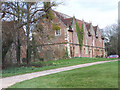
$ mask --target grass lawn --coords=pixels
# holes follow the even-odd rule
[[[2,77],[5,77],[17,75],[28,73],[40,71],[52,69],[58,68],[62,67],[75,65],[80,64],[88,63],[100,61],[113,60],[115,59],[98,58],[71,58],[73,59],[59,60],[53,61],[39,62],[33,64],[36,65],[40,66],[42,63],[43,67],[37,67],[33,66],[27,67],[23,66],[19,67],[10,67],[4,70],[2,70]]]
[[[19,83],[17,83],[9,88],[118,88],[118,61],[115,62],[110,62],[102,64],[95,65],[82,68],[71,70],[49,75],[39,77],[29,80],[24,81]]]

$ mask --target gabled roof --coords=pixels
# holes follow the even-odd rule
[[[90,29],[91,23],[89,23],[85,22],[85,24],[88,32],[89,30],[90,32]]]
[[[54,10],[55,13],[63,23],[67,26],[71,26],[72,25],[73,17],[71,17],[65,14],[55,11]],[[82,23],[82,21],[78,19],[76,19],[79,26],[81,29]]]
[[[65,14],[55,11],[52,12],[56,12],[55,13],[59,18],[66,26],[69,25],[67,26],[71,25],[72,25],[72,23],[73,17],[71,17]]]
[[[68,18],[61,20],[63,21],[65,25],[70,25],[71,27],[73,19],[74,18]]]
[[[63,23],[67,26],[71,26],[73,21],[73,18],[75,17],[71,17],[65,14],[55,11],[54,10],[55,13]],[[91,25],[91,23],[85,22],[84,21],[87,31],[90,31]],[[77,21],[77,23],[79,26],[81,28],[83,21],[82,21],[78,19],[76,19]],[[92,26],[96,36],[97,32],[96,34],[97,31],[97,27],[99,26]]]
[[[97,26],[93,26],[94,31],[97,31]]]
[[[79,28],[82,28],[82,23],[84,23],[80,20],[76,19],[77,21],[77,25],[78,23]]]
[[[61,19],[71,18],[72,17],[65,14],[58,12],[53,10],[53,12],[55,12],[57,16]]]
[[[64,17],[63,16],[59,14],[59,12],[54,11],[52,12],[56,12],[55,13],[59,18],[60,19],[63,21]]]
[[[97,26],[93,26],[93,28],[96,36],[97,32],[96,34],[97,30]]]

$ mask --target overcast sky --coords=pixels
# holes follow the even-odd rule
[[[98,25],[101,29],[108,25],[110,25],[116,23],[117,23],[118,15],[118,1],[120,0],[63,0],[64,4],[65,5],[62,5],[58,6],[55,10],[66,14],[70,16],[74,16],[73,15],[78,19],[82,20],[82,19],[87,22],[92,22],[93,25]]]

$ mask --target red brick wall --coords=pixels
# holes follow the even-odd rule
[[[65,42],[65,34],[66,30],[67,30],[65,25],[62,23],[61,22],[57,16],[51,21],[47,20],[49,19],[45,19],[42,21],[38,23],[42,23],[42,25],[44,29],[43,34],[45,35],[39,39],[38,40],[39,34],[39,32],[35,32],[37,33],[35,37],[35,39],[38,43],[39,44],[43,44],[42,49],[42,51],[39,51],[39,56],[42,58],[44,58],[44,60],[55,60],[65,58],[66,52],[66,44],[64,44]],[[56,36],[55,31],[56,33],[56,31],[52,29],[52,25],[54,24],[59,24],[60,28],[61,28],[60,33],[60,35]],[[51,37],[49,39],[45,36]],[[49,45],[46,45],[47,44]],[[54,45],[51,45],[52,44]]]
[[[82,57],[96,57],[98,55],[101,56],[102,54],[103,52],[104,54],[104,50],[102,50],[101,55],[100,54],[99,48],[95,48],[98,47],[102,47],[100,48],[104,47],[104,41],[102,41],[101,36],[101,32],[100,34],[99,27],[97,31],[98,37],[98,39],[96,38],[94,29],[93,28],[92,23],[90,26],[89,30],[91,34],[91,36],[88,36],[88,29],[85,24],[84,22],[84,37],[83,42],[82,53],[80,53],[80,49],[77,35],[76,30],[75,20],[74,19],[72,24],[73,32],[68,32],[68,30],[66,29],[68,29],[66,25],[65,27],[65,24],[56,16],[53,20],[52,22],[55,23],[59,24],[61,28],[61,35],[57,36],[55,36],[55,31],[51,29],[48,26],[47,22],[48,23],[47,19],[44,19],[44,21],[43,26],[47,28],[49,28],[49,29],[50,30],[45,29],[44,31],[45,33],[50,35],[50,37],[54,37],[49,39],[49,40],[44,38],[41,40],[45,42],[43,43],[66,43],[64,42],[69,41],[68,44],[65,45],[65,49],[67,47],[69,52],[68,52],[70,57],[80,57],[82,54]],[[82,22],[83,21],[78,20],[77,22],[80,28],[81,28]],[[68,35],[66,36],[68,36],[67,40],[65,40],[65,36],[66,32]],[[93,40],[94,42],[94,49],[93,46]],[[49,26],[52,27],[52,25]],[[87,49],[87,54],[86,52]],[[56,57],[57,59],[57,56]]]
[[[61,23],[59,19],[56,17],[55,16],[52,22],[53,22],[52,24],[51,22],[49,23],[47,22],[50,22],[46,19],[44,19],[43,27],[45,28],[44,31],[44,35],[49,35],[47,36],[51,38],[47,39],[49,38],[43,38],[42,42],[43,41],[46,43],[64,43],[65,41],[65,29],[66,29],[65,25]],[[56,31],[52,29],[52,28],[53,23],[57,24],[59,24],[59,25],[61,28],[60,33],[61,31],[61,35],[57,36],[55,36],[55,33]]]

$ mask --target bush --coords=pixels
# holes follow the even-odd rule
[[[103,55],[101,55],[101,58],[103,58]]]
[[[101,57],[97,55],[96,58],[100,58]]]
[[[39,58],[40,61],[44,61],[44,58]]]

